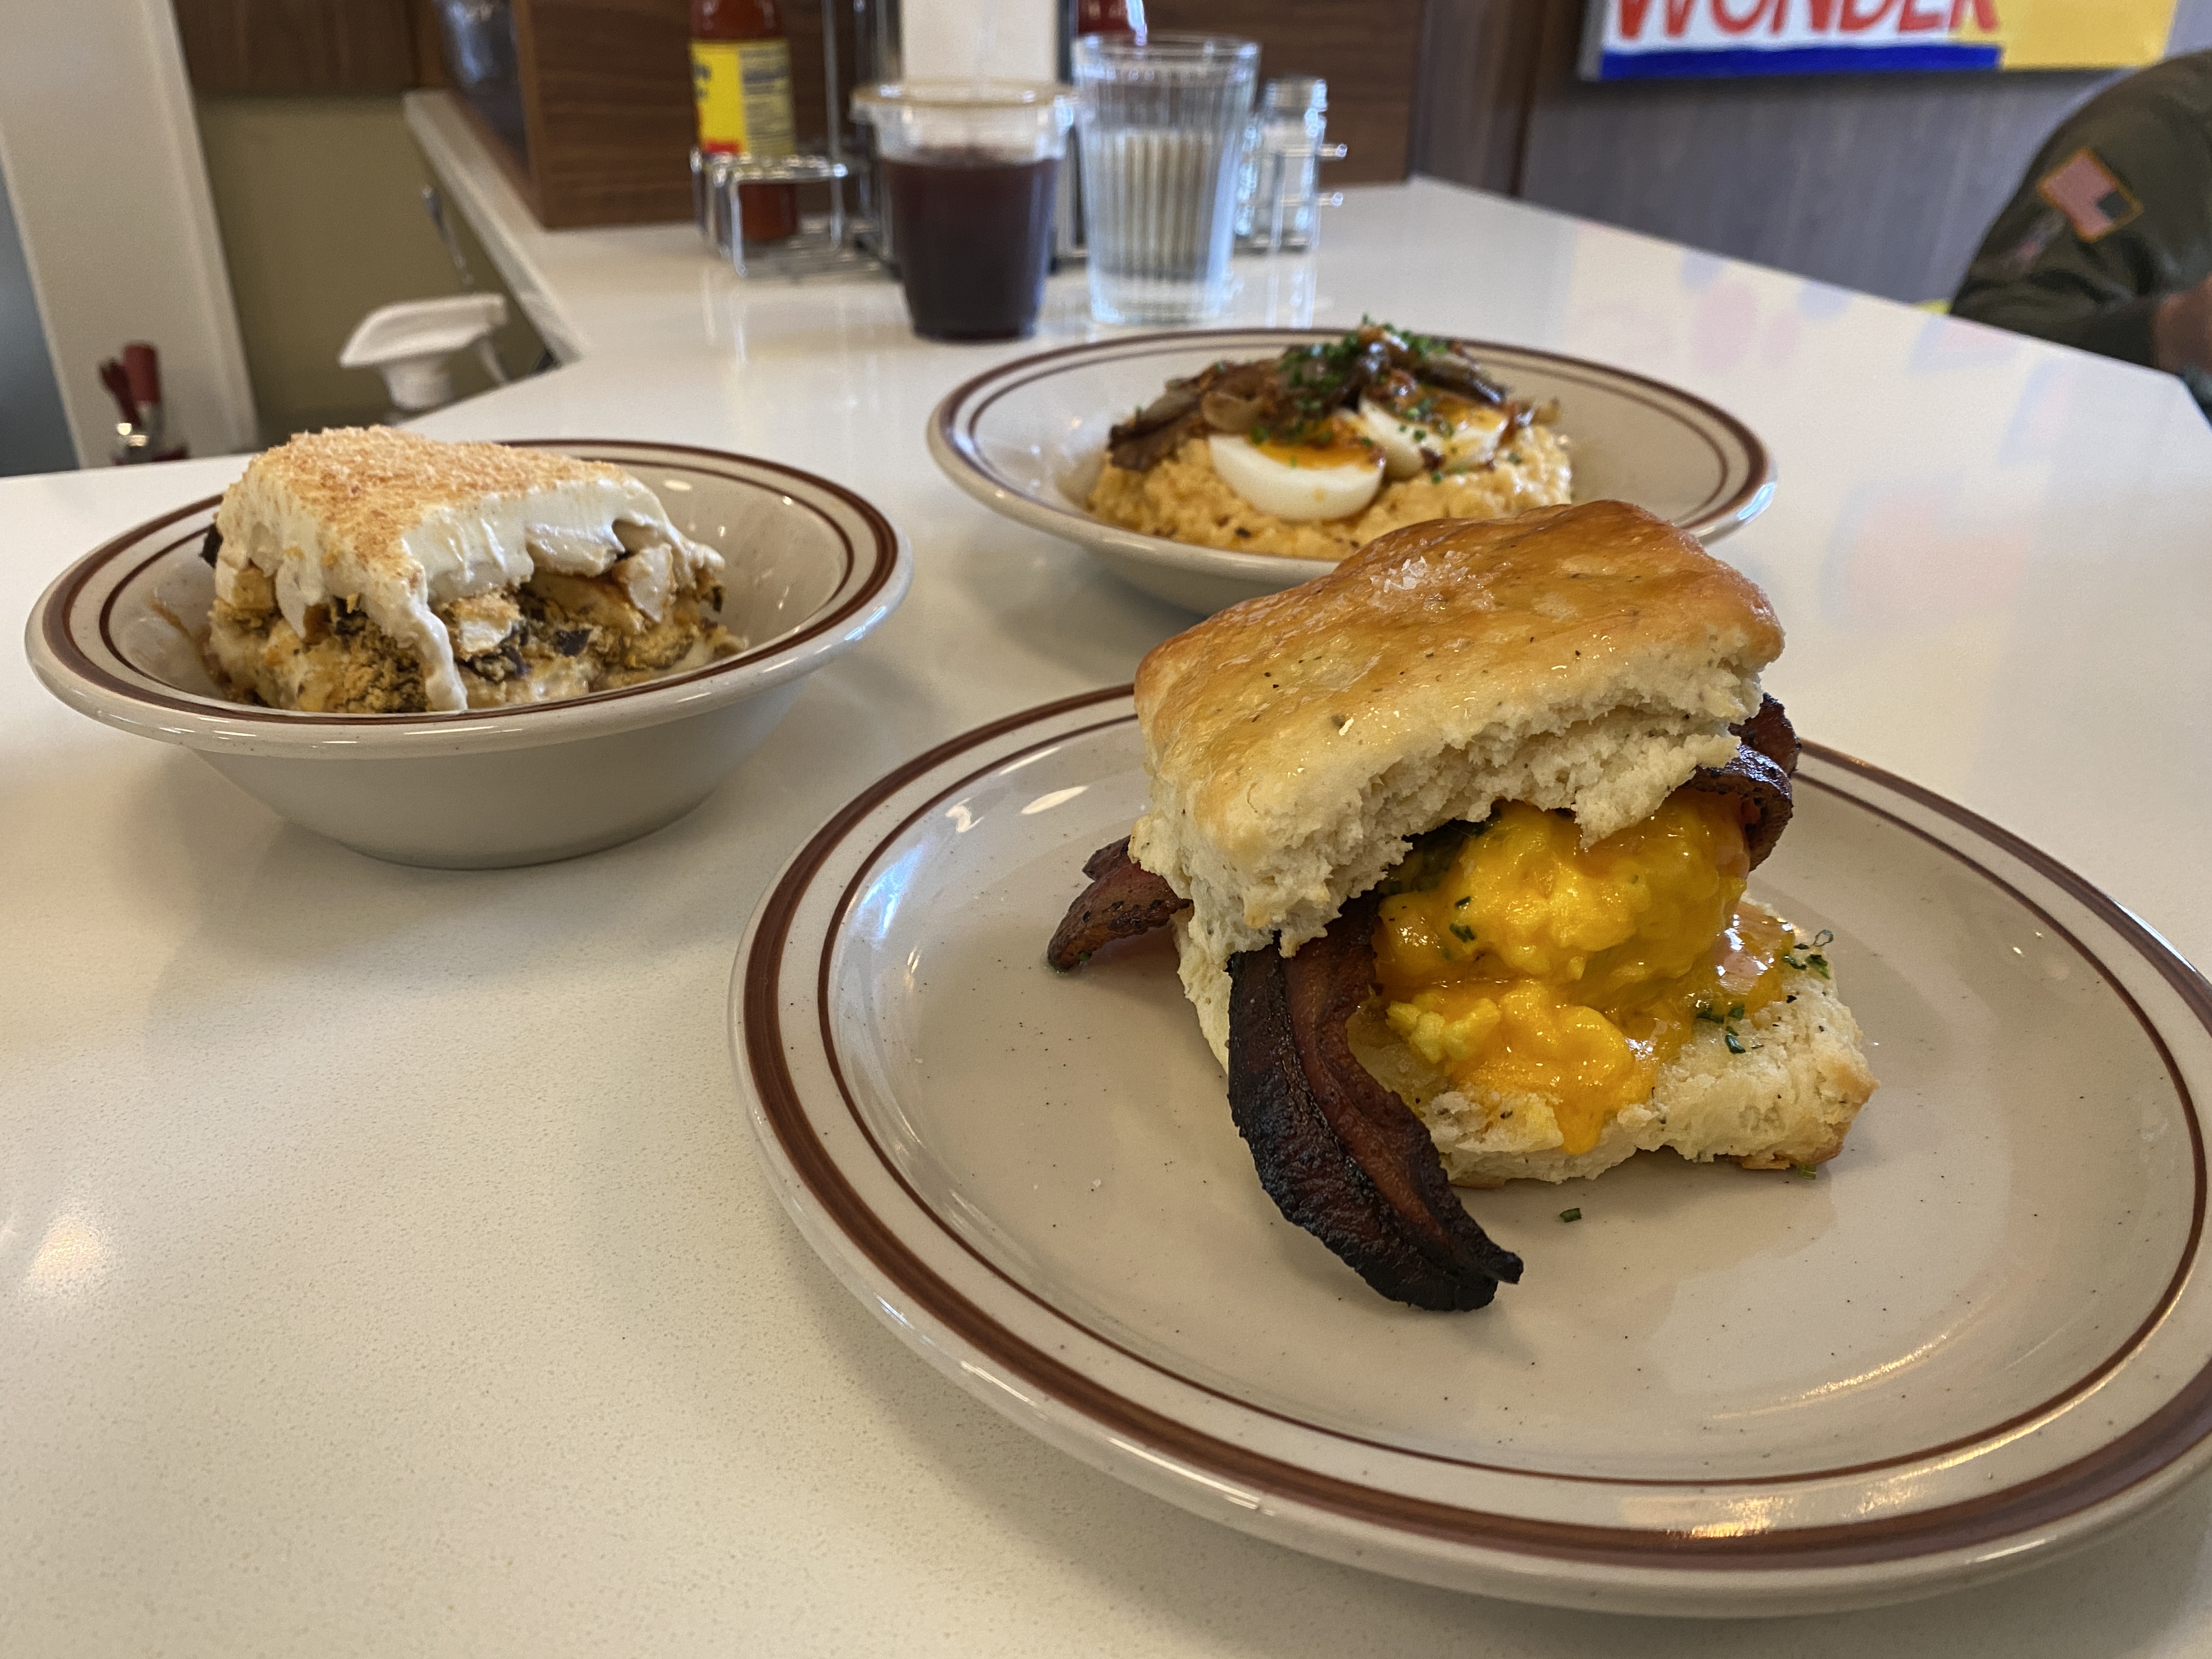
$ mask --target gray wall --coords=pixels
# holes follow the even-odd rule
[[[1972,76],[1811,77],[1594,85],[1575,79],[1571,62],[1581,7],[1575,0],[1431,0],[1416,169],[1511,192],[1546,206],[1907,301],[1948,297],[1995,213],[2017,188],[2029,160],[2059,119],[2114,76],[2052,72]],[[2179,0],[2171,50],[2212,46],[2212,0]],[[1498,106],[1500,77],[1528,89],[1516,108]]]
[[[4,180],[0,178],[0,476],[72,469],[76,459]]]

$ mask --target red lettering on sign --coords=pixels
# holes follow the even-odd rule
[[[1935,10],[1923,12],[1918,9],[1922,3],[1933,3],[1933,0],[1902,0],[1897,27],[1899,33],[1938,30],[1944,27],[1945,21],[1942,12]]]
[[[1860,0],[1842,0],[1841,12],[1838,22],[1839,31],[1843,33],[1865,32],[1879,24],[1898,3],[1899,0],[1879,0],[1871,14],[1862,14],[1859,9]]]
[[[1963,16],[1971,6],[1976,28],[1994,33],[2000,28],[1996,0],[1954,0],[1949,16],[1948,27],[1953,33],[1959,29]]]
[[[1810,26],[1819,33],[1831,30],[1838,0],[1808,0]],[[1771,26],[1771,32],[1779,35],[1785,27],[1790,8],[1789,0],[1776,0]]]
[[[1640,40],[1650,9],[1651,0],[1620,0],[1620,36],[1626,40]],[[1664,30],[1669,37],[1679,37],[1685,33],[1696,0],[1665,0]]]
[[[1713,0],[1713,12],[1716,24],[1725,33],[1746,33],[1757,27],[1765,13],[1770,0],[1754,0],[1747,15],[1739,17],[1731,14],[1727,0]]]

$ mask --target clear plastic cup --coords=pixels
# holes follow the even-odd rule
[[[1025,337],[1035,329],[1053,247],[1058,172],[1074,108],[1066,89],[1050,84],[980,82],[909,82],[862,89],[853,95],[854,116],[874,129],[890,234],[889,240],[915,330],[926,337],[950,340],[1000,340]]]
[[[1073,61],[1079,104],[1083,204],[1093,318],[1109,323],[1184,324],[1217,316],[1229,302],[1237,169],[1257,71],[1260,48],[1253,42],[1221,37],[1156,34],[1144,40],[1089,34],[1074,42]]]

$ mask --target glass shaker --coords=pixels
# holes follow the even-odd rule
[[[1324,79],[1287,76],[1267,82],[1247,131],[1244,156],[1239,176],[1236,234],[1237,248],[1246,252],[1305,251],[1314,245],[1318,209],[1340,198],[1322,197],[1317,170],[1322,161],[1343,159],[1346,147],[1325,143],[1327,87]]]

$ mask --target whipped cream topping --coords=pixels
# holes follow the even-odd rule
[[[381,429],[310,434],[258,457],[225,495],[216,520],[222,538],[215,578],[218,598],[237,604],[247,565],[270,577],[278,609],[295,631],[306,635],[307,611],[335,596],[357,599],[376,625],[417,658],[432,709],[456,711],[467,708],[448,629],[434,609],[473,594],[522,586],[539,568],[583,578],[613,573],[640,611],[658,623],[672,592],[720,580],[721,556],[682,536],[647,486],[613,465],[487,445],[442,444],[412,434]]]

